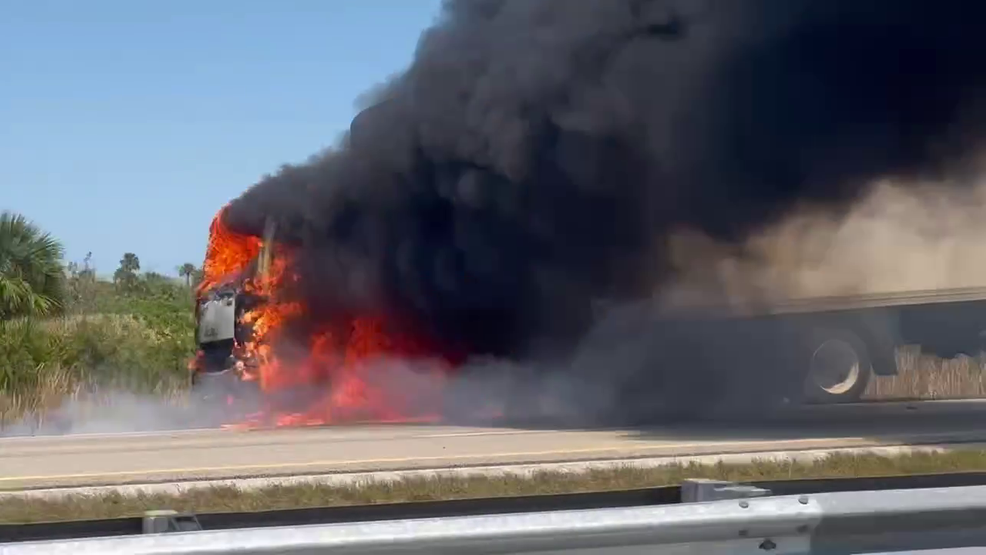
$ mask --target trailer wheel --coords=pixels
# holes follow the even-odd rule
[[[868,385],[872,372],[872,365],[866,345],[855,333],[847,330],[816,330],[812,335],[807,349],[808,365],[805,387],[806,402],[827,404],[855,402],[859,400]]]

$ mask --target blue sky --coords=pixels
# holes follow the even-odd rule
[[[219,208],[282,163],[300,161],[332,143],[349,126],[359,95],[409,64],[420,33],[435,20],[440,0],[230,0],[147,2],[128,0],[26,0],[0,2],[0,208],[19,211],[65,242],[68,260],[80,261],[89,250],[100,274],[113,273],[123,252],[137,252],[144,269],[174,274],[176,266],[187,261],[201,264],[210,220]]]

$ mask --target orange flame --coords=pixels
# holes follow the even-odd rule
[[[282,298],[284,283],[296,277],[290,272],[292,253],[282,245],[267,245],[271,253],[270,268],[266,275],[244,277],[241,290],[262,300],[259,307],[244,314],[241,321],[252,326],[250,338],[235,347],[238,359],[244,361],[240,373],[242,379],[255,382],[262,393],[272,394],[293,388],[301,388],[316,393],[314,401],[305,406],[282,410],[271,406],[241,425],[254,426],[270,423],[279,426],[311,425],[355,421],[381,421],[434,420],[438,416],[414,408],[418,401],[401,395],[414,395],[371,379],[374,359],[386,356],[404,359],[427,358],[436,352],[417,339],[389,331],[386,318],[378,315],[347,317],[339,315],[312,315],[299,303]],[[222,222],[225,206],[212,221],[200,295],[247,268],[263,249],[263,239],[234,233]],[[307,337],[286,337],[290,321],[303,316],[310,322],[318,322],[322,330]],[[289,344],[296,349],[300,345],[305,348],[303,356],[284,357],[278,349]],[[432,383],[441,384],[441,376],[431,376]]]
[[[233,233],[223,222],[223,216],[227,207],[223,207],[214,218],[210,226],[210,233],[203,270],[203,278],[198,288],[199,295],[218,284],[227,277],[243,270],[260,251],[261,243],[260,238]]]

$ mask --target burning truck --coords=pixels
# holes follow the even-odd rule
[[[894,294],[787,300],[770,304],[700,304],[672,308],[637,302],[631,311],[613,310],[611,317],[601,316],[586,337],[589,351],[576,349],[562,378],[593,389],[592,381],[572,370],[578,358],[605,382],[621,384],[607,403],[627,415],[633,405],[641,415],[674,401],[673,410],[698,412],[741,398],[760,409],[780,402],[841,403],[858,401],[873,375],[889,376],[898,373],[897,347],[915,344],[942,358],[981,352],[986,322],[986,289],[976,288]],[[312,329],[305,307],[282,297],[292,278],[290,247],[274,242],[275,228],[269,222],[262,237],[235,234],[224,224],[222,210],[212,223],[202,282],[197,291],[196,314],[198,351],[191,365],[195,389],[216,402],[248,407],[241,419],[278,425],[301,425],[363,421],[439,420],[447,406],[446,394],[454,395],[454,379],[465,359],[449,355],[421,338],[395,332],[384,317],[339,315],[314,319],[322,325]],[[387,356],[402,360],[427,360],[425,379],[411,382],[375,370],[373,362]],[[549,393],[522,381],[499,396],[509,402],[533,404]],[[613,368],[612,350],[623,351],[632,343],[648,354],[632,362],[621,358],[622,369]],[[475,397],[468,401],[475,412],[481,410]],[[673,371],[674,365],[688,365],[689,371]],[[298,321],[309,322],[308,328],[291,327]]]
[[[310,322],[303,305],[283,299],[281,294],[290,280],[290,246],[276,243],[274,225],[269,222],[262,237],[239,234],[229,229],[223,221],[224,208],[216,216],[211,225],[202,281],[197,288],[195,310],[197,352],[190,364],[193,388],[204,401],[228,405],[228,413],[252,423],[268,425],[317,424],[345,421],[434,420],[434,394],[453,360],[425,347],[425,342],[390,332],[384,317],[337,315],[329,320],[321,319],[318,329],[296,326],[299,320]],[[386,358],[428,358],[427,377],[415,391],[397,391],[365,374],[367,369]]]

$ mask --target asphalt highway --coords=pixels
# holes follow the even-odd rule
[[[767,452],[903,445],[973,444],[986,442],[986,402],[924,402],[813,408],[787,411],[751,422],[711,422],[649,428],[610,430],[573,430],[411,425],[377,425],[241,431],[229,430],[201,430],[150,433],[0,438],[0,490],[131,484],[355,472],[437,469],[492,465],[510,465]]]

